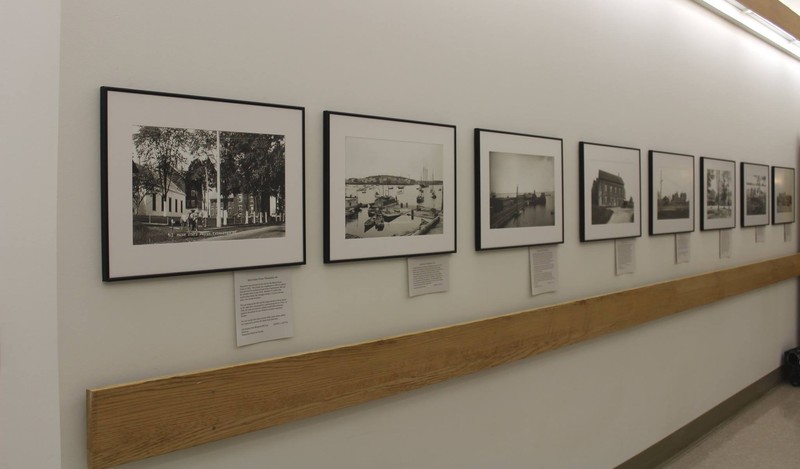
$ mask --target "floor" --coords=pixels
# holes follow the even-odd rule
[[[740,468],[755,469],[760,468],[779,469],[800,468],[800,387],[793,387],[788,384],[781,384],[771,390],[759,400],[749,405],[738,414],[719,426],[703,438],[659,467],[659,469],[697,469]]]

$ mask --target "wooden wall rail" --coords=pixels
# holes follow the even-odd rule
[[[331,349],[120,385],[87,390],[88,436],[88,463],[90,468],[105,468],[313,416],[486,369],[634,326],[786,280],[800,275],[800,253],[789,256],[536,309],[420,332]]]
[[[790,34],[796,39],[800,39],[800,16],[783,3],[778,0],[738,0],[741,4],[745,6]]]

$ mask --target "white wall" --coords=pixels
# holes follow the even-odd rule
[[[60,0],[37,1],[11,0],[0,3],[0,101],[0,160],[2,164],[3,209],[0,218],[0,468],[57,468],[60,460],[57,327],[56,230]]]
[[[403,2],[339,1],[141,1],[63,0],[59,182],[58,264],[63,468],[85,465],[85,388],[340,345],[539,306],[793,253],[797,237],[785,244],[782,227],[766,227],[766,243],[755,245],[753,228],[733,231],[733,259],[717,259],[718,233],[694,231],[691,236],[692,262],[674,266],[672,236],[643,237],[636,242],[638,270],[635,276],[613,276],[613,242],[582,244],[578,241],[578,142],[582,140],[642,148],[645,187],[647,149],[796,167],[800,134],[800,64],[740,31],[694,3],[682,0],[561,2],[543,1],[458,2],[411,0]],[[358,407],[130,465],[134,467],[611,467],[629,458],[778,366],[780,351],[797,344],[797,282],[788,281],[754,293],[504,367]],[[235,349],[231,273],[102,284],[100,280],[99,86],[118,86],[306,106],[307,266],[292,268],[296,338]],[[452,255],[450,292],[407,299],[405,261],[396,259],[333,265],[322,264],[322,113],[326,109],[455,124],[458,128],[458,253]],[[559,248],[562,287],[557,294],[530,297],[526,249],[474,252],[472,130],[476,127],[562,137],[565,144],[565,244]]]

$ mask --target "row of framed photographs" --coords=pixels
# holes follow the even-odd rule
[[[305,264],[305,109],[301,107],[107,87],[101,88],[101,164],[103,281],[301,264]],[[324,117],[324,259],[325,263],[456,252],[456,127],[452,125],[325,111]],[[475,175],[476,246],[479,250],[558,243],[564,240],[563,140],[557,138],[475,129]],[[640,150],[584,142],[580,144],[580,208],[582,241],[641,236]],[[694,156],[650,151],[651,235],[694,230]],[[734,227],[735,162],[701,157],[703,218],[702,230]],[[768,223],[767,166],[742,163],[743,227]],[[794,169],[777,167],[773,169],[773,223],[794,222]]]
[[[580,142],[580,179],[581,241],[587,241],[641,236],[641,225],[636,221],[641,215],[639,199],[640,149]],[[695,157],[691,155],[651,150],[649,154],[649,235],[692,232],[695,228]],[[741,227],[751,227],[772,224],[794,223],[795,219],[795,168],[771,166],[753,163],[740,162],[740,212]],[[736,162],[718,158],[700,157],[700,182],[701,230],[730,229],[736,227]]]
[[[563,182],[562,141],[555,138],[475,129],[476,170],[476,246],[478,250],[563,242]],[[641,236],[641,154],[640,149],[580,141],[579,148],[580,241],[606,240]],[[658,235],[691,232],[695,230],[695,157],[691,155],[651,150],[649,154],[649,235]],[[740,201],[741,226],[748,227],[769,224],[771,218],[773,225],[795,222],[795,169],[773,166],[771,172],[768,165],[741,162]],[[736,227],[736,162],[729,160],[700,157],[701,230],[729,229]]]

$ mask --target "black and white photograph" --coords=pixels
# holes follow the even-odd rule
[[[736,167],[735,161],[705,157],[701,157],[700,161],[701,181],[701,230],[733,229],[736,225],[735,197],[736,181],[735,173]]]
[[[609,145],[580,142],[580,199],[581,241],[588,241],[634,237],[641,236],[641,157],[639,149]]]
[[[325,262],[331,262],[455,252],[455,126],[326,111],[324,115],[325,149],[324,171],[325,175]]]
[[[475,129],[476,173],[476,250],[563,243],[563,143],[561,139],[509,132]]]
[[[305,263],[303,172],[304,136],[304,112],[303,108],[105,87],[101,89],[102,147],[104,217],[104,281]]]
[[[769,188],[770,184],[769,167],[768,165],[741,162],[741,214],[743,227],[760,226],[769,224],[770,203]]]
[[[346,137],[345,178],[345,237],[349,239],[360,239],[376,237],[411,236],[442,234],[443,207],[442,180],[436,178],[437,172],[441,177],[443,165],[443,145],[356,137]]]
[[[649,234],[654,235],[690,232],[694,231],[694,207],[695,203],[694,188],[694,156],[676,153],[650,150],[649,155],[649,177],[650,201]]]
[[[772,166],[772,185],[773,201],[772,224],[780,224],[793,223],[795,219],[796,206],[794,202],[795,196],[795,172],[794,168]]]
[[[146,126],[137,126],[132,136],[134,148],[132,167],[133,244],[160,244],[283,237],[285,233],[285,136],[208,130]]]

